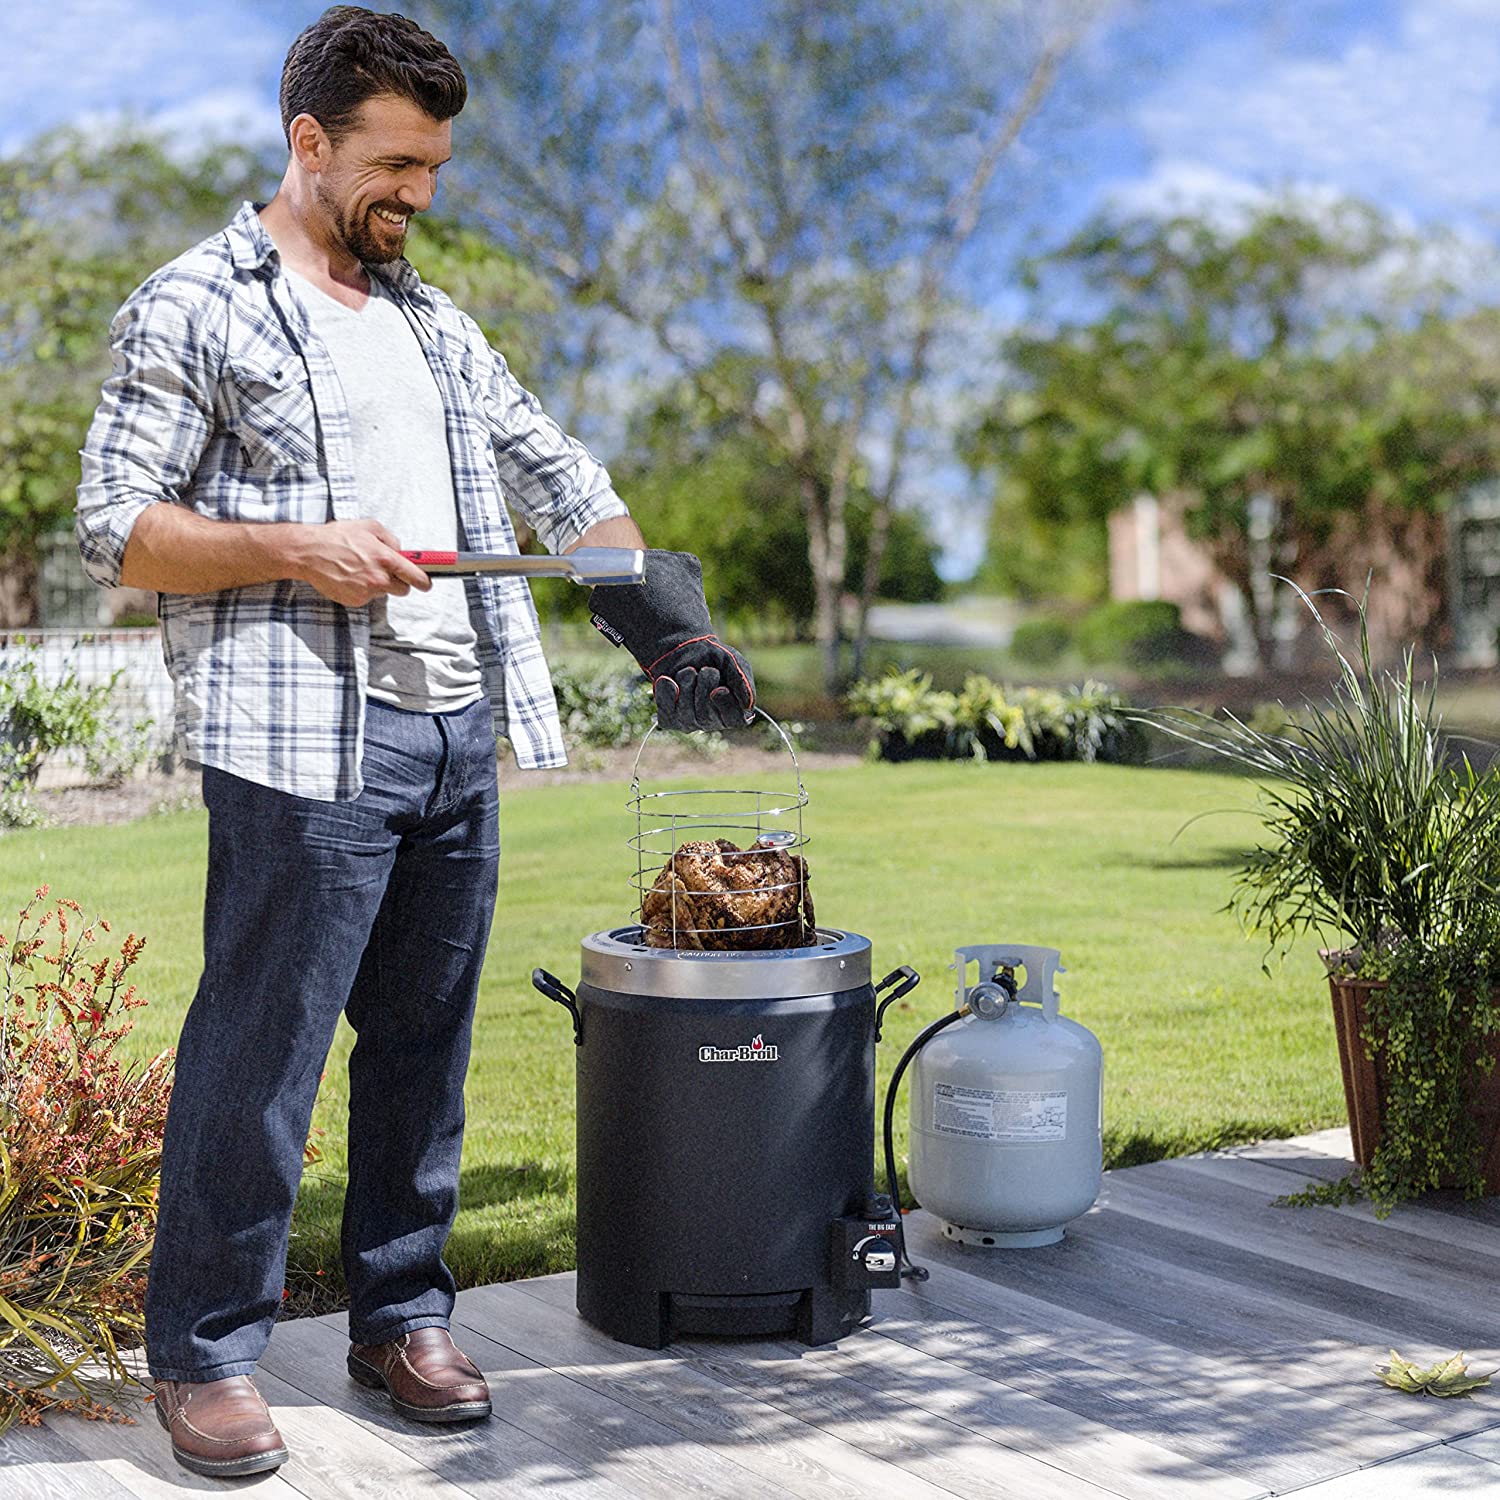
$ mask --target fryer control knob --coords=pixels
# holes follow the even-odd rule
[[[901,1223],[892,1213],[876,1218],[859,1215],[844,1216],[832,1222],[830,1278],[835,1290],[841,1292],[862,1292],[877,1288],[891,1289],[900,1287],[900,1266]]]

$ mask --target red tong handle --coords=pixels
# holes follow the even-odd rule
[[[412,550],[403,550],[402,555],[419,567],[436,566],[451,566],[457,564],[459,553],[452,551]]]

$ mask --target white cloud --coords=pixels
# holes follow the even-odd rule
[[[1493,220],[1500,199],[1500,0],[1398,0],[1387,28],[1356,31],[1340,49],[1320,56],[1257,53],[1256,66],[1221,39],[1195,48],[1138,110],[1134,122],[1157,164],[1139,192],[1159,197],[1176,186],[1241,204],[1258,188],[1295,182],[1323,184],[1388,203],[1406,204],[1423,217]]]
[[[211,138],[217,141],[231,141],[253,146],[284,140],[279,109],[276,102],[248,88],[215,90],[159,111],[152,116],[153,125],[169,136],[187,141]]]
[[[102,142],[118,135],[145,132],[160,139],[167,154],[186,160],[195,157],[210,144],[236,144],[255,148],[283,141],[277,106],[248,89],[215,91],[154,111],[123,109],[84,111],[67,124],[90,142]],[[0,149],[15,149],[0,142]]]
[[[258,129],[273,101],[282,58],[295,29],[242,0],[8,0],[0,9],[0,54],[10,59],[0,116],[0,150],[13,151],[39,132],[67,123],[96,121],[123,113],[148,120],[160,116],[201,127],[237,128],[241,115]]]
[[[1196,159],[1170,158],[1158,161],[1145,177],[1121,180],[1105,188],[1103,195],[1111,207],[1125,214],[1164,218],[1177,213],[1205,213],[1228,226],[1265,204],[1271,196],[1266,187]]]

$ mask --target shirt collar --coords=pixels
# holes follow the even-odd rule
[[[259,216],[259,210],[266,205],[246,200],[226,229],[232,263],[237,270],[257,270],[272,260],[279,264],[279,252]],[[394,261],[377,265],[367,263],[365,269],[389,285],[409,295],[421,295],[421,282],[418,273],[403,256]]]

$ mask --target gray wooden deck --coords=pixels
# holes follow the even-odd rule
[[[63,1417],[0,1439],[0,1494],[8,1500],[125,1500],[254,1485],[258,1494],[328,1500],[382,1497],[767,1497],[973,1497],[977,1500],[1241,1499],[1302,1489],[1319,1500],[1383,1500],[1424,1495],[1500,1500],[1500,1384],[1466,1401],[1406,1397],[1381,1386],[1371,1367],[1391,1346],[1424,1361],[1463,1347],[1485,1368],[1500,1361],[1500,1202],[1429,1201],[1378,1223],[1366,1206],[1288,1210],[1268,1206],[1274,1195],[1344,1171],[1348,1132],[1337,1131],[1108,1173],[1099,1205],[1052,1248],[1006,1253],[951,1246],[920,1213],[910,1219],[913,1254],[933,1271],[925,1285],[876,1295],[872,1326],[832,1347],[812,1351],[782,1342],[691,1341],[658,1353],[631,1349],[594,1332],[573,1312],[571,1275],[477,1288],[459,1294],[454,1337],[490,1377],[495,1417],[461,1430],[428,1429],[392,1415],[384,1399],[346,1377],[344,1316],[279,1323],[256,1379],[293,1454],[274,1474],[224,1482],[197,1478],[178,1467],[151,1411],[134,1427]]]

